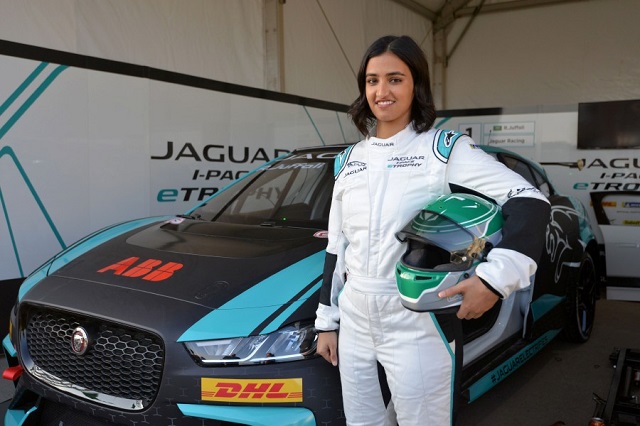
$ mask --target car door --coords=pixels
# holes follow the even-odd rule
[[[606,256],[607,286],[607,299],[620,300],[640,301],[640,239],[640,191],[611,191],[607,192],[591,192],[590,196],[598,224],[603,236]]]
[[[579,264],[584,250],[580,233],[580,213],[570,198],[557,193],[541,169],[539,170],[524,159],[500,152],[498,159],[509,168],[522,176],[544,194],[551,204],[551,216],[546,238],[546,243],[539,260],[534,282],[529,290],[530,298],[528,306],[524,313],[524,321],[523,336],[530,338],[537,337],[546,331],[551,324],[561,322],[559,315],[563,313],[562,304],[567,293],[568,283],[572,281],[577,271],[573,266]],[[550,320],[541,321],[543,317]]]
[[[548,180],[522,159],[502,151],[495,152],[491,150],[487,152],[512,170],[524,177],[530,183],[540,190],[553,203],[558,198]],[[528,289],[519,292],[519,298],[526,300],[526,306],[508,308],[509,304],[505,305],[505,309],[516,309],[520,311],[522,316],[521,322],[525,331],[532,326],[527,326],[527,317],[534,318],[529,314],[533,301],[549,291],[547,288],[549,279],[555,272],[552,266],[553,262],[549,255],[545,254],[539,265],[539,274],[545,278],[536,279]],[[502,303],[498,303],[493,308],[477,319],[463,322],[463,328],[466,344],[483,335],[492,329],[500,313]]]

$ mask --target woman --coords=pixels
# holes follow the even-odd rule
[[[442,194],[464,192],[480,195],[500,204],[505,221],[502,241],[489,253],[488,260],[478,267],[475,275],[438,295],[443,298],[462,293],[463,301],[456,315],[461,319],[478,318],[500,299],[528,285],[543,245],[544,232],[549,216],[549,204],[543,195],[525,180],[476,147],[468,136],[454,132],[431,129],[436,116],[431,92],[427,60],[419,46],[409,37],[386,36],[375,41],[364,55],[357,78],[360,95],[351,106],[349,113],[356,127],[367,137],[341,154],[336,161],[336,177],[329,222],[329,235],[320,303],[317,311],[318,353],[340,369],[345,413],[349,425],[389,425],[378,379],[377,362],[383,365],[399,425],[445,425],[454,423],[455,352],[461,350],[461,343],[455,344],[432,314],[409,311],[402,306],[395,281],[395,265],[405,249],[394,235],[431,200]]]

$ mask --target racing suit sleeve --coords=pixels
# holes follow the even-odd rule
[[[472,193],[491,200],[501,206],[504,221],[501,242],[488,253],[487,260],[477,267],[476,274],[487,285],[502,298],[507,298],[512,292],[528,287],[536,271],[538,262],[543,249],[547,225],[550,219],[550,204],[544,195],[531,183],[477,147],[469,137],[463,136],[456,142],[450,155],[447,170],[447,182],[451,191]]]
[[[328,226],[328,242],[326,250],[324,269],[319,304],[316,313],[315,328],[320,331],[330,331],[339,329],[339,318],[338,297],[346,281],[346,268],[344,260],[344,254],[346,247],[346,239],[342,233],[342,218],[341,191],[339,182],[336,180],[333,191]],[[339,168],[340,156],[336,159],[335,174],[339,176]]]

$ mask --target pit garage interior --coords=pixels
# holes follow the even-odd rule
[[[185,212],[208,191],[207,186],[215,177],[222,186],[243,171],[275,156],[274,148],[357,142],[358,137],[345,118],[346,107],[357,97],[356,75],[362,53],[373,40],[385,34],[410,35],[421,45],[429,60],[433,94],[440,117],[490,116],[482,124],[494,124],[496,115],[511,114],[518,123],[530,122],[527,117],[545,116],[523,137],[522,154],[549,167],[551,179],[562,192],[575,193],[588,208],[593,226],[602,226],[592,209],[589,191],[639,191],[640,159],[640,53],[639,0],[152,0],[0,0],[0,217],[0,336],[5,337],[8,315],[22,280],[61,249],[105,226],[133,218]],[[640,350],[640,278],[639,269],[640,213],[636,212],[622,232],[627,238],[622,257],[607,259],[607,266],[627,268],[622,285],[601,288],[592,337],[584,345],[555,340],[500,384],[461,411],[458,425],[587,425],[596,408],[595,395],[607,399],[616,371],[613,360],[620,349]],[[576,130],[582,106],[611,102],[636,107],[628,141],[614,149],[580,149]],[[294,112],[266,114],[259,108],[245,105],[246,98],[300,105]],[[0,380],[0,416],[13,396],[13,383]],[[210,169],[206,182],[191,190],[203,169]],[[221,92],[221,99],[204,100],[201,91]],[[636,378],[633,399],[640,397]],[[0,356],[0,371],[8,366]],[[603,126],[613,117],[602,116]]]

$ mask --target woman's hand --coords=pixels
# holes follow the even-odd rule
[[[326,361],[330,363],[334,366],[338,366],[338,337],[336,331],[328,331],[324,332],[318,332],[317,349],[317,353],[323,357]]]
[[[456,294],[463,294],[463,300],[457,313],[457,317],[461,319],[474,319],[478,318],[495,305],[499,298],[498,296],[486,287],[476,275],[462,281],[454,286],[447,289],[437,295],[442,298],[446,297],[450,297]]]

